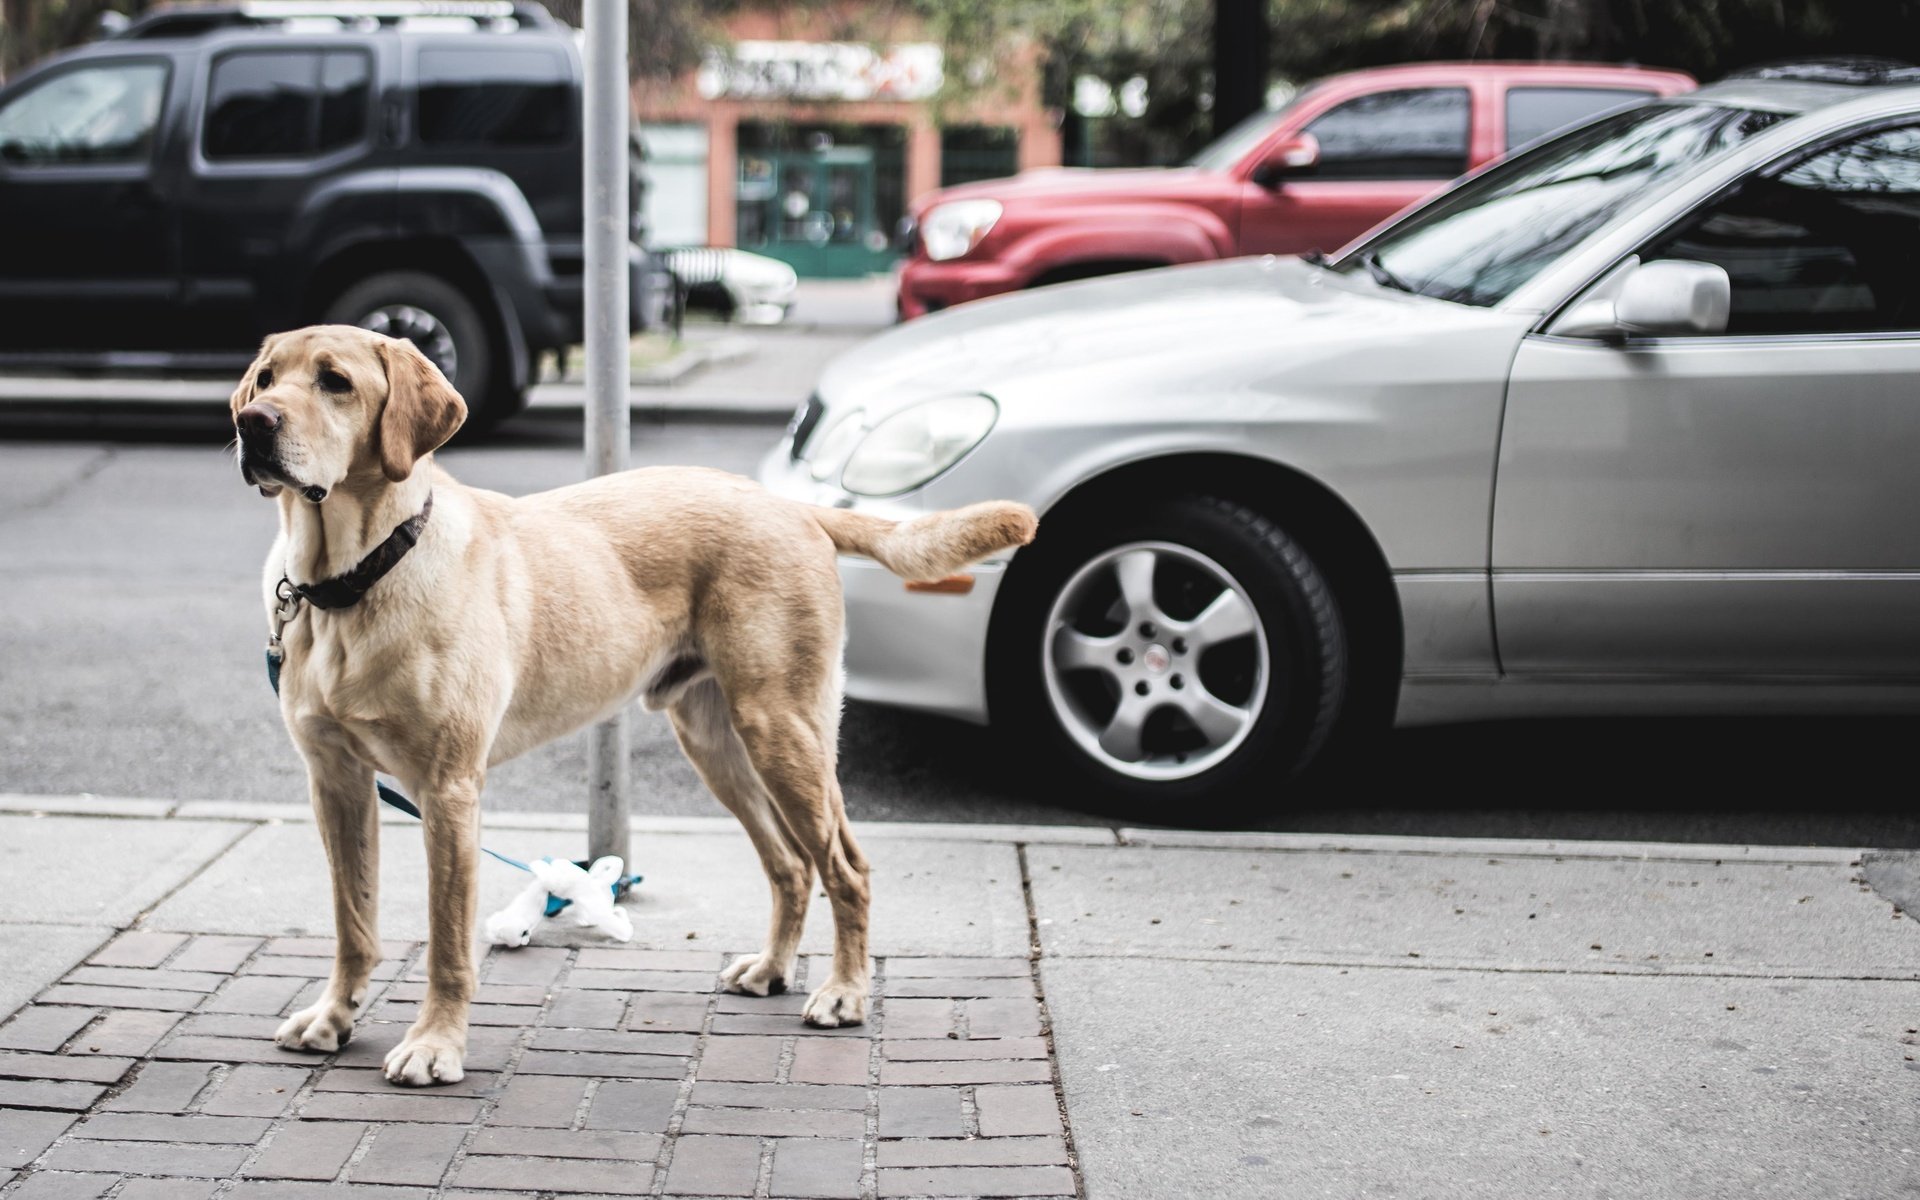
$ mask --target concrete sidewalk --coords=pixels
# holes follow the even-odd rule
[[[1902,910],[1920,899],[1914,854],[1802,848],[1202,834],[1048,827],[865,824],[860,831],[874,865],[876,997],[867,1027],[823,1034],[800,1027],[797,994],[760,1000],[715,992],[715,973],[729,956],[758,947],[767,893],[746,838],[725,819],[636,820],[635,942],[619,947],[550,923],[536,947],[487,956],[466,1083],[428,1093],[390,1090],[371,1071],[419,1001],[424,875],[418,830],[390,821],[381,860],[388,961],[356,1042],[324,1059],[279,1052],[266,1035],[324,976],[330,931],[322,851],[303,809],[276,806],[0,796],[0,864],[16,902],[0,923],[0,1013],[29,1005],[0,1028],[0,1180],[15,1177],[4,1197],[274,1197],[459,1195],[998,1196],[1890,1196],[1920,1189],[1920,931]],[[516,856],[581,852],[579,818],[494,813],[484,840]],[[485,865],[481,911],[502,906],[523,877]],[[804,952],[829,949],[830,918],[816,903]]]

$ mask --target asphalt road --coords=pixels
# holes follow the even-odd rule
[[[242,485],[224,449],[223,413],[102,417],[81,413],[13,422],[0,412],[0,791],[288,801],[304,800],[304,772],[281,727],[261,667],[260,563],[274,531],[274,507]],[[1507,723],[1399,732],[1384,740],[1366,770],[1263,820],[1259,827],[1285,830],[1920,847],[1911,758],[1920,720],[1693,719]],[[1062,796],[1038,786],[987,730],[850,703],[844,724],[841,765],[846,796],[856,818],[935,821],[1106,822],[1098,796]],[[442,462],[466,482],[518,493],[571,482],[581,474],[579,421],[552,418],[514,422],[490,445],[444,451]],[[634,463],[690,463],[748,472],[777,434],[765,423],[638,425]],[[583,739],[569,738],[495,770],[488,784],[490,808],[580,810],[585,802]],[[663,718],[638,716],[632,769],[639,812],[701,815],[719,811],[673,745]]]

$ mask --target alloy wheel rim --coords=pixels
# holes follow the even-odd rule
[[[380,307],[367,314],[357,323],[363,328],[392,337],[409,340],[451,381],[455,379],[458,366],[458,354],[454,340],[445,323],[428,311],[413,305],[389,304]]]
[[[1167,782],[1196,776],[1230,757],[1247,740],[1264,706],[1272,663],[1265,633],[1246,588],[1216,561],[1188,547],[1164,541],[1137,541],[1114,547],[1089,560],[1061,588],[1048,615],[1041,650],[1044,680],[1054,712],[1068,736],[1087,754],[1112,771],[1137,779]]]

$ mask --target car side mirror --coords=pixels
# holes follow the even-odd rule
[[[1630,336],[1711,335],[1725,332],[1730,314],[1731,285],[1725,269],[1716,264],[1682,260],[1660,260],[1632,267],[1609,287],[1610,296],[1590,298],[1575,306],[1549,330],[1559,336],[1621,341]]]
[[[1259,186],[1269,188],[1278,186],[1287,178],[1311,173],[1318,165],[1320,160],[1320,146],[1316,137],[1308,133],[1298,133],[1284,140],[1271,150],[1252,174],[1252,181]]]

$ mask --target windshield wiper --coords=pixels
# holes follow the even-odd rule
[[[1310,265],[1324,267],[1330,262],[1328,255],[1322,250],[1315,248],[1299,255],[1300,259]]]
[[[1382,286],[1409,293],[1416,293],[1415,289],[1395,274],[1381,262],[1377,251],[1369,251],[1357,257],[1358,262],[1364,267],[1375,282]]]

